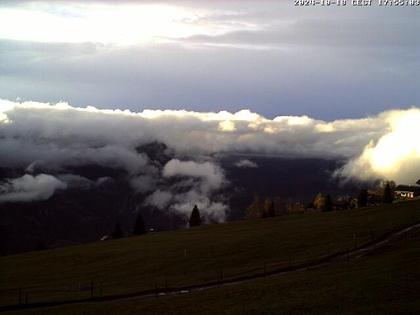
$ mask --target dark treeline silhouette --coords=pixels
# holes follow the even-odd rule
[[[333,211],[333,206],[332,202],[331,197],[328,193],[325,198],[325,206],[323,210],[323,211],[328,212]]]
[[[306,205],[298,201],[289,200],[286,202],[281,202],[281,198],[278,197],[261,199],[259,195],[255,194],[252,202],[246,210],[245,218],[250,219],[256,219],[276,216],[281,214],[294,213],[302,213],[310,211],[318,211],[329,212],[339,210],[344,210],[378,205],[382,203],[386,204],[394,201],[395,182],[391,181],[384,181],[382,184],[373,189],[369,190],[365,188],[361,189],[356,197],[350,196],[337,196],[334,198],[328,193],[319,193],[314,197],[313,201]]]
[[[111,238],[114,239],[119,239],[124,237],[124,234],[120,225],[118,221],[115,225],[114,229],[111,235]]]
[[[330,194],[318,193],[310,203],[305,206],[303,203],[278,197],[266,197],[262,198],[256,193],[252,202],[246,210],[245,218],[250,219],[268,218],[289,213],[302,213],[308,211],[315,210],[327,212],[357,208],[362,208],[368,206],[376,205],[379,203],[392,203],[394,200],[394,195],[395,183],[392,181],[387,181],[375,190],[369,190],[365,188],[361,189],[356,197],[346,196],[340,196],[333,199]],[[188,221],[190,227],[196,227],[202,225],[203,221],[198,206],[194,205]],[[133,235],[142,235],[147,233],[147,229],[141,213],[138,213],[134,223],[133,231]],[[113,239],[118,239],[124,237],[124,233],[118,221],[110,237]]]
[[[246,218],[251,219],[274,217],[275,216],[286,212],[285,208],[285,204],[279,197],[275,198],[266,197],[263,202],[258,194],[255,194],[253,201],[250,206],[246,210]]]
[[[357,204],[358,208],[366,207],[368,203],[368,190],[366,189],[361,189],[358,195],[357,202]]]
[[[137,217],[136,218],[133,230],[133,234],[136,235],[142,235],[147,233],[147,232],[146,228],[145,223],[141,214],[142,213],[138,213]]]
[[[390,182],[386,182],[383,192],[383,203],[392,203],[394,199],[394,193],[391,187],[391,183]]]
[[[191,215],[189,219],[189,226],[192,227],[200,226],[202,224],[202,220],[200,214],[200,212],[197,205],[195,205],[192,211]]]
[[[39,240],[35,248],[35,250],[39,251],[48,249],[48,247],[45,242],[46,241],[40,240]]]

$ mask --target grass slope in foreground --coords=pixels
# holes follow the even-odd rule
[[[420,230],[413,233],[409,233],[406,238],[390,244],[366,256],[353,261],[336,263],[314,270],[290,273],[246,282],[239,285],[229,286],[183,295],[145,300],[133,299],[102,303],[89,303],[18,312],[12,314],[19,315],[27,314],[32,315],[60,315],[79,314],[90,315],[99,314],[103,315],[166,314],[176,315],[189,314],[211,315],[218,314],[234,315],[289,314],[346,314],[350,315],[357,314],[420,314],[420,301],[419,297],[420,283]]]
[[[162,233],[118,240],[10,256],[0,258],[0,275],[1,305],[16,304],[18,299],[18,289],[21,288],[27,295],[30,302],[54,301],[87,298],[91,295],[90,284],[93,280],[95,295],[106,295],[135,292],[165,286],[176,287],[217,280],[223,272],[224,279],[239,276],[245,274],[260,273],[265,266],[266,270],[311,261],[336,252],[346,251],[377,238],[384,234],[412,224],[420,220],[420,200],[377,207],[338,212],[294,215],[270,219],[206,226],[194,229]],[[256,291],[257,296],[263,294]]]

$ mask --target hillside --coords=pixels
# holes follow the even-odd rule
[[[58,176],[63,173],[74,174],[63,178],[69,181],[67,189],[57,192],[48,199],[29,202],[14,202],[0,203],[0,255],[8,255],[35,249],[41,241],[48,247],[53,248],[69,244],[81,244],[98,240],[112,231],[118,220],[126,234],[131,234],[137,212],[141,213],[148,227],[161,231],[184,227],[187,221],[187,216],[173,210],[167,205],[161,209],[149,204],[144,204],[150,192],[138,191],[132,187],[132,176],[122,169],[91,164],[77,167],[71,167],[60,171],[44,169],[40,166],[34,168],[34,175],[42,173]],[[243,219],[245,210],[251,203],[256,192],[261,196],[278,196],[285,200],[293,200],[308,203],[319,192],[329,193],[333,195],[357,195],[357,186],[340,184],[330,175],[343,164],[339,161],[323,159],[299,159],[243,155],[224,155],[215,159],[224,171],[226,179],[229,183],[209,199],[223,201],[227,206],[226,219],[229,221]],[[173,157],[164,144],[152,143],[136,148],[139,153],[147,155],[154,168],[161,170],[164,164]],[[178,185],[182,178],[171,180],[159,180],[159,186],[152,189],[170,192],[174,194],[180,193]],[[25,174],[25,169],[0,168],[0,183],[8,178],[20,177]],[[255,168],[240,168],[234,164],[245,158],[250,159],[259,166]]]
[[[318,269],[291,273],[268,278],[262,278],[234,286],[227,286],[190,294],[155,298],[145,300],[137,299],[128,299],[120,301],[80,304],[13,312],[14,315],[27,314],[35,315],[80,314],[90,315],[97,314],[105,315],[164,314],[178,315],[187,314],[200,314],[204,315],[223,314],[235,315],[252,314],[258,315],[263,314],[349,314],[420,314],[420,303],[418,296],[420,285],[420,272],[418,266],[420,254],[420,234],[418,229],[416,234],[409,235],[406,240],[387,246],[384,251],[376,252],[355,261],[337,263]]]
[[[254,274],[313,261],[337,252],[344,252],[365,243],[380,239],[383,235],[420,221],[420,201],[411,201],[380,207],[338,212],[293,215],[271,219],[206,226],[194,229],[158,233],[118,240],[3,257],[0,260],[1,293],[1,305],[16,304],[20,292],[30,303],[85,299],[91,296],[105,296],[130,293],[167,287],[177,287],[238,277],[247,274]],[[257,280],[261,286],[258,296],[268,290],[267,283]],[[410,249],[404,248],[400,250],[415,254]],[[253,284],[244,284],[249,289]],[[299,287],[294,290],[299,294]],[[241,303],[241,296],[236,302]],[[365,268],[373,268],[370,264]],[[400,256],[394,255],[395,260]]]

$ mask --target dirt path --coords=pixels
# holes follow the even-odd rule
[[[141,300],[159,297],[179,295],[202,291],[223,286],[240,284],[246,282],[265,277],[276,276],[293,272],[300,272],[325,266],[337,262],[357,259],[370,253],[379,248],[383,247],[392,241],[400,239],[410,231],[420,228],[420,222],[395,232],[386,234],[376,241],[365,244],[348,252],[337,253],[320,259],[314,262],[295,266],[281,268],[273,270],[267,272],[255,273],[234,278],[222,280],[217,282],[211,282],[176,288],[171,288],[142,291],[128,294],[113,295],[100,297],[96,297],[88,299],[50,302],[30,303],[31,304],[0,306],[0,312],[16,310],[30,309],[50,307],[73,304],[105,302],[121,300],[134,299]]]

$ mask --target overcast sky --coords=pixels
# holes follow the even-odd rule
[[[93,105],[99,108],[118,108],[139,111],[145,109],[184,109],[196,111],[209,111],[250,109],[268,117],[283,115],[307,115],[320,119],[355,118],[378,113],[386,109],[419,106],[420,102],[420,7],[352,7],[350,3],[345,7],[294,7],[294,0],[256,1],[127,1],[112,5],[110,1],[0,1],[0,98],[55,102],[63,100],[77,106]]]

